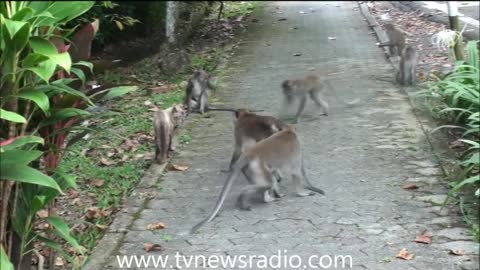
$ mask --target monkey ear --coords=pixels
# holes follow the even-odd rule
[[[284,82],[283,80],[282,87],[288,87],[290,85],[290,81],[289,80],[285,80]]]

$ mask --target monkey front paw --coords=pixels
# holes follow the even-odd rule
[[[301,197],[305,197],[315,195],[315,193],[311,191],[306,191],[304,192],[299,192],[298,191],[297,196]]]

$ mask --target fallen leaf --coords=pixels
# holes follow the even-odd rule
[[[111,165],[115,163],[111,161],[110,161],[105,158],[101,158],[100,161],[100,163],[106,166],[110,166]]]
[[[411,190],[418,189],[418,186],[415,184],[411,183],[409,184],[405,184],[402,188],[407,190]]]
[[[328,37],[328,40],[336,40],[336,37]]]
[[[420,243],[427,244],[431,244],[432,242],[432,236],[423,234],[421,235],[417,235],[415,239],[415,242]]]
[[[303,54],[299,53],[294,53],[293,56],[301,56]]]
[[[102,231],[104,231],[109,227],[107,225],[95,224],[96,227]]]
[[[44,218],[48,217],[48,211],[44,209],[37,211],[37,216],[40,218]]]
[[[57,257],[56,256],[54,265],[57,266],[64,266],[65,264],[65,263],[62,257]]]
[[[305,12],[303,11],[299,11],[300,14],[305,14]]]
[[[161,85],[161,86],[149,88],[150,91],[156,93],[164,93],[170,91],[173,87],[170,85]]]
[[[155,230],[164,229],[165,227],[166,226],[162,223],[154,223],[152,224],[148,224],[147,227],[148,230]]]
[[[450,249],[448,253],[450,255],[462,256],[465,255],[465,251],[462,249],[454,249],[456,250]]]
[[[286,21],[288,19],[286,18],[282,18],[278,19],[278,21]]]
[[[412,260],[414,258],[414,254],[410,253],[406,248],[403,248],[396,256],[396,258],[399,258],[405,260]]]
[[[156,250],[161,250],[161,246],[158,244],[145,243],[144,246],[144,250],[148,252]]]
[[[90,207],[86,209],[85,217],[88,219],[107,217],[108,216],[111,214],[111,211],[107,211],[101,210],[97,207]]]
[[[102,187],[104,185],[104,181],[100,179],[96,179],[90,182],[91,184],[92,185],[96,187]]]
[[[179,171],[184,171],[188,169],[189,167],[187,166],[175,164],[172,165],[172,170]]]

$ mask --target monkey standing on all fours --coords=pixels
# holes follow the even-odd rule
[[[264,201],[268,202],[275,199],[269,197],[267,191],[271,189],[276,189],[277,182],[273,178],[272,171],[278,170],[284,172],[286,175],[291,176],[295,184],[298,196],[307,196],[315,194],[313,191],[324,195],[324,191],[312,185],[306,175],[306,171],[304,167],[302,154],[299,141],[296,133],[293,127],[289,126],[267,138],[258,142],[241,154],[238,160],[234,165],[226,181],[216,204],[209,216],[196,225],[191,229],[191,233],[196,232],[202,225],[213,220],[222,206],[230,189],[242,170],[246,172],[246,176],[251,184],[243,188],[237,202],[240,208],[246,210],[251,210],[248,200],[255,194],[260,194],[264,195]]]
[[[417,51],[413,46],[407,45],[402,52],[400,61],[399,66],[399,70],[396,75],[396,81],[402,85],[406,86],[409,85],[414,85],[416,80],[416,67],[418,60],[418,55]]]
[[[306,105],[307,98],[308,94],[312,100],[320,107],[323,109],[323,114],[328,116],[329,110],[329,106],[322,96],[325,88],[326,80],[321,79],[319,75],[315,74],[310,74],[302,78],[292,79],[283,81],[282,85],[284,101],[281,110],[280,115],[284,114],[285,110],[291,105],[296,98],[300,99],[300,103],[295,116],[295,123],[298,123]]]
[[[164,110],[159,111],[155,113],[153,124],[154,125],[155,139],[155,159],[158,164],[163,164],[168,160],[169,156],[169,151],[174,150],[172,146],[172,142],[174,130],[185,118],[186,112],[184,105],[178,104]]]

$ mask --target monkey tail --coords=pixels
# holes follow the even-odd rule
[[[209,222],[213,220],[219,211],[223,204],[230,189],[233,184],[234,180],[236,180],[240,170],[246,165],[248,161],[245,157],[241,156],[240,158],[235,164],[232,171],[229,175],[224,185],[216,204],[214,208],[207,218],[206,218],[192,228],[190,232],[192,234],[196,232],[200,227]]]
[[[302,175],[305,180],[306,185],[307,184],[306,188],[312,191],[316,192],[320,194],[325,195],[325,193],[323,190],[316,187],[312,185],[306,174],[306,171],[304,165],[303,156],[302,154],[301,161],[301,169]]]

